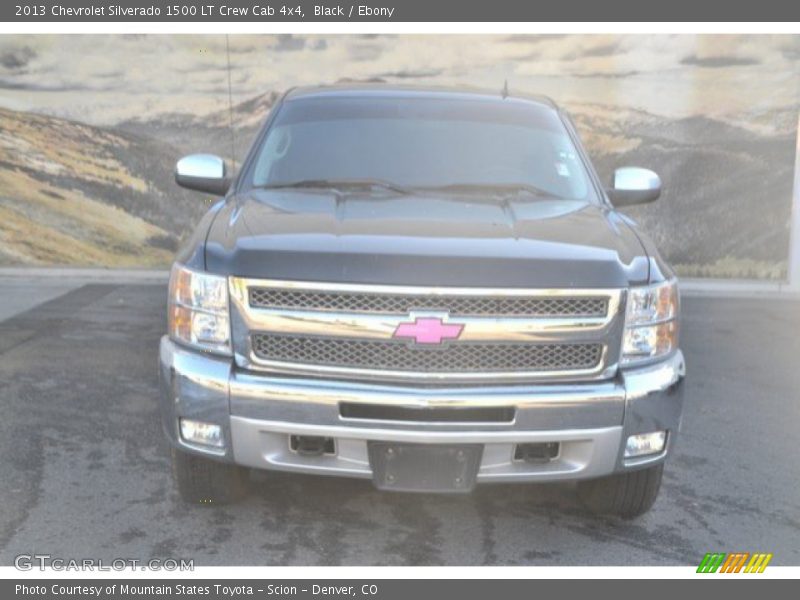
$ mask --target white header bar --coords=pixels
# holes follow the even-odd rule
[[[800,22],[735,23],[713,22],[684,23],[680,22],[521,22],[481,23],[353,22],[310,23],[288,22],[184,22],[180,23],[112,22],[6,22],[0,24],[0,34],[179,34],[183,33],[202,34],[279,34],[284,33],[307,34],[354,34],[364,33],[387,34],[512,34],[522,33],[537,34],[782,34],[800,34]]]

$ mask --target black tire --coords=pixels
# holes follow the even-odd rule
[[[208,506],[228,504],[239,500],[246,496],[248,489],[249,473],[247,469],[236,465],[231,465],[183,452],[172,448],[172,472],[181,497],[186,502]]]
[[[596,479],[578,482],[578,495],[583,504],[593,512],[601,514],[612,514],[627,519],[635,518],[649,511],[657,498],[663,476],[663,463],[656,466]]]

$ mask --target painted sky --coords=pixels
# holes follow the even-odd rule
[[[589,102],[629,107],[671,117],[702,115],[769,128],[771,111],[796,108],[800,103],[800,36],[670,35],[429,35],[425,36],[351,35],[313,36],[289,35],[233,35],[229,37],[232,91],[235,103],[265,92],[306,84],[331,83],[344,78],[359,79],[379,77],[391,82],[461,84],[500,89],[507,78],[511,92],[544,93],[563,103]],[[13,109],[39,111],[101,125],[168,112],[206,113],[228,106],[228,59],[225,36],[169,35],[44,35],[10,36],[0,36],[0,105]]]

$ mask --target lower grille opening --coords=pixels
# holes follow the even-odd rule
[[[522,461],[532,463],[544,463],[549,462],[554,459],[559,455],[560,448],[560,444],[556,442],[549,442],[545,443],[532,443],[516,444],[514,455],[514,460]]]
[[[321,456],[325,454],[331,455],[335,454],[335,448],[334,439],[329,437],[306,436],[290,435],[290,447],[292,451],[304,456]]]
[[[340,403],[340,415],[345,418],[358,419],[381,420],[416,422],[437,422],[460,423],[489,422],[508,423],[513,422],[515,415],[515,407],[459,408],[415,408],[352,403]]]
[[[603,343],[589,343],[465,342],[437,345],[411,345],[398,339],[382,340],[352,339],[331,337],[258,333],[251,336],[253,352],[258,359],[308,367],[319,366],[366,371],[391,371],[410,374],[427,373],[462,375],[468,376],[473,373],[540,373],[597,369],[603,357]]]

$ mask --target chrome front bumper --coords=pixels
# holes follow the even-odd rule
[[[249,467],[366,478],[372,477],[367,447],[369,441],[429,444],[483,444],[483,452],[477,482],[544,481],[591,478],[662,462],[670,450],[680,425],[685,367],[680,351],[656,365],[620,372],[614,379],[601,382],[437,388],[369,384],[270,376],[237,370],[231,360],[188,350],[163,337],[160,350],[163,426],[172,444],[181,449]],[[417,422],[345,418],[339,413],[341,403],[424,408],[515,407],[514,421],[477,423]],[[224,449],[211,449],[186,443],[178,434],[178,419],[184,417],[215,423],[223,427]],[[633,460],[623,459],[624,442],[629,435],[667,429],[668,445],[662,454]],[[513,460],[516,443],[558,442],[561,450],[556,458],[543,464]],[[329,437],[335,439],[335,453],[308,457],[290,449],[291,435]]]

